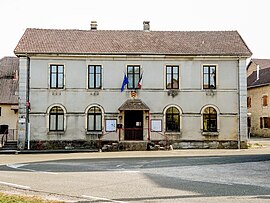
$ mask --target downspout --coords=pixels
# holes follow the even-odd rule
[[[152,140],[151,139],[150,134],[150,109],[148,112],[148,141]]]
[[[30,87],[30,59],[27,55],[27,83],[26,88],[27,86],[26,93],[26,130],[27,144],[27,148],[29,151],[30,147],[30,128],[29,115],[30,101],[29,103]]]
[[[238,63],[237,67],[238,71],[237,70],[238,74],[238,78],[237,76],[238,84],[238,92],[237,90],[238,97],[237,102],[238,100],[238,106],[237,104],[238,108],[238,134],[237,145],[239,150],[241,147],[240,142],[241,144],[240,131],[240,109],[241,111],[240,102],[240,67],[239,62],[240,64],[240,59],[238,59]]]

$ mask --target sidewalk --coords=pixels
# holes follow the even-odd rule
[[[251,147],[248,149],[193,149],[162,151],[132,151],[110,152],[89,152],[71,153],[67,151],[66,153],[45,153],[39,154],[35,153],[29,154],[0,154],[0,165],[20,163],[36,162],[45,161],[65,159],[88,159],[111,158],[109,159],[116,158],[145,157],[186,157],[209,156],[218,156],[241,155],[249,155],[270,154],[270,138],[262,139],[263,138],[256,139],[251,139],[250,143]]]

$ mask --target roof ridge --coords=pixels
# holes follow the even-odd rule
[[[55,28],[57,29],[51,28],[26,28],[26,30],[40,30],[57,31],[74,31],[97,32],[132,32],[167,32],[171,32],[194,33],[203,32],[208,33],[213,32],[211,33],[226,32],[239,32],[236,30],[182,30],[151,30],[147,31],[143,30],[126,30],[122,29],[116,30],[118,29],[114,30],[105,29],[103,30],[94,30],[72,29],[61,29]]]

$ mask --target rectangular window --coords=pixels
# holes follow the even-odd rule
[[[251,108],[251,97],[247,97],[247,107],[250,108]]]
[[[101,131],[102,129],[102,115],[100,114],[88,114],[88,129],[86,130],[91,131]]]
[[[63,89],[64,87],[64,66],[62,65],[50,65],[50,88],[53,89]]]
[[[50,114],[50,125],[49,130],[52,131],[64,131],[64,115],[62,114]]]
[[[260,127],[261,129],[266,128],[270,128],[270,117],[260,117]]]
[[[216,66],[203,66],[203,89],[216,89]]]
[[[263,107],[267,107],[268,105],[268,96],[264,95],[262,98],[262,101]]]
[[[251,125],[251,117],[247,117],[247,125],[250,129]]]
[[[102,74],[101,65],[89,65],[88,68],[88,88],[91,89],[101,89],[101,84]]]
[[[140,79],[140,66],[138,65],[129,65],[128,67],[127,65],[127,69],[128,85],[128,89],[137,89],[139,88],[138,84]]]
[[[166,89],[179,89],[179,66],[166,66]]]

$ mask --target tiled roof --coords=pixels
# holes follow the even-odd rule
[[[139,99],[128,99],[124,104],[123,103],[119,109],[120,111],[129,110],[150,110],[148,106]]]
[[[270,68],[270,59],[251,59],[251,62],[249,63],[253,62],[257,65],[259,65],[260,69]]]
[[[14,72],[19,69],[19,59],[16,57],[5,57],[0,60],[0,104],[17,104],[18,102],[18,96],[15,95],[15,94],[18,89],[18,80],[14,80],[13,78],[14,76]]]
[[[19,59],[16,57],[5,57],[1,59],[0,60],[0,79],[6,77],[4,78],[8,78],[13,77],[15,70],[19,71]]]
[[[259,72],[259,78],[257,81],[257,71],[254,71],[247,79],[247,87],[250,88],[255,87],[262,86],[270,84],[270,68],[264,68],[266,69],[261,69]]]
[[[243,56],[251,56],[251,52],[237,31],[160,31],[153,31],[105,30],[68,30],[46,29],[34,29],[28,28],[20,40],[14,51],[16,55],[33,54],[118,54],[154,54],[177,55],[210,55]]]

